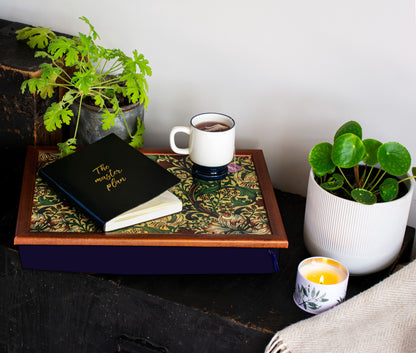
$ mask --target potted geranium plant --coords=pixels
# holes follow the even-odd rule
[[[305,215],[304,232],[305,244],[311,254],[332,257],[344,263],[352,274],[366,274],[380,270],[391,264],[397,256],[402,244],[412,199],[413,187],[411,179],[415,178],[416,168],[413,168],[413,177],[407,174],[411,165],[411,158],[407,148],[396,142],[382,143],[373,139],[362,139],[362,129],[359,123],[350,121],[340,127],[335,134],[333,143],[325,142],[319,143],[312,148],[309,155],[310,171]]]
[[[51,131],[71,123],[73,117],[76,117],[73,127],[73,135],[66,141],[58,144],[62,156],[72,153],[76,148],[80,125],[84,123],[80,120],[85,114],[84,107],[88,104],[94,106],[99,113],[99,123],[102,130],[109,130],[120,120],[120,124],[125,126],[127,134],[133,147],[142,147],[143,141],[144,126],[141,112],[149,106],[147,93],[148,87],[146,76],[151,76],[152,71],[143,55],[134,50],[133,57],[128,56],[119,49],[107,49],[95,43],[99,36],[87,18],[80,17],[89,27],[88,35],[80,33],[72,38],[56,34],[48,29],[41,27],[34,28],[26,27],[17,31],[17,39],[26,40],[30,47],[42,49],[35,52],[35,57],[49,58],[50,62],[40,64],[41,72],[40,77],[30,78],[22,83],[22,93],[27,89],[32,93],[38,93],[41,98],[52,97],[57,87],[61,90],[62,96],[60,100],[51,104],[44,115],[44,122],[46,130]],[[130,109],[132,104],[136,106],[137,113],[133,113],[134,124],[128,123],[124,106],[128,105]]]

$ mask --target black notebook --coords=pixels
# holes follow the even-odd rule
[[[40,176],[65,196],[71,200],[101,225],[104,231],[110,231],[182,211],[182,202],[168,190],[178,183],[180,179],[122,140],[114,134],[110,134],[102,139],[46,166],[39,170]]]

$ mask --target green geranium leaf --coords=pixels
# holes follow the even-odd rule
[[[16,31],[16,39],[21,40],[28,39],[27,43],[32,49],[36,48],[43,49],[47,47],[50,40],[57,36],[52,31],[47,28],[41,27],[34,28],[30,27],[26,27]]]
[[[132,141],[131,139],[130,145],[135,148],[142,148],[143,146],[144,138],[143,140],[143,135],[145,131],[145,127],[144,123],[139,119],[141,118],[137,118],[137,128],[136,132],[132,137]]]
[[[355,189],[351,191],[351,197],[356,201],[363,204],[370,205],[375,204],[377,201],[377,197],[371,192],[367,190],[363,189]]]
[[[77,95],[78,91],[71,89],[70,88],[63,96],[61,102],[67,104],[72,105],[75,100],[78,96]]]
[[[44,123],[46,130],[50,132],[62,127],[62,122],[60,117],[61,107],[59,103],[53,102],[50,107],[46,110],[44,117]]]
[[[359,123],[358,123],[354,121],[349,121],[342,125],[337,131],[334,137],[334,141],[339,137],[344,134],[346,133],[350,133],[354,134],[360,138],[361,140],[362,138],[362,129]]]
[[[145,75],[150,76],[152,75],[152,71],[149,65],[149,61],[145,59],[143,54],[138,55],[137,49],[136,48],[133,52],[134,57],[134,61],[139,67],[141,73]]]
[[[42,69],[41,74],[41,78],[50,82],[56,83],[55,82],[56,80],[59,75],[62,71],[62,69],[61,68],[52,66],[51,64],[44,63],[39,66]]]
[[[360,138],[356,135],[352,133],[346,133],[337,138],[332,149],[332,160],[335,165],[341,168],[351,168],[355,166],[363,159],[365,152],[365,148],[363,143]]]
[[[72,117],[74,113],[68,108],[63,108],[61,104],[54,102],[50,106],[45,113],[44,118],[44,124],[47,131],[52,131],[62,127],[62,123],[69,125]]]
[[[396,142],[389,142],[380,146],[377,154],[378,160],[382,168],[388,173],[395,176],[399,176],[403,175],[407,173],[411,165],[411,158],[410,154],[406,148],[400,144]]]
[[[64,157],[75,152],[76,148],[76,140],[75,138],[71,138],[66,141],[61,143],[59,143],[57,144],[61,153],[61,157]]]
[[[114,126],[115,122],[116,115],[113,113],[112,113],[107,109],[106,108],[101,116],[103,120],[102,123],[102,128],[103,130],[107,130]]]
[[[39,57],[43,58],[47,58],[51,60],[52,62],[53,60],[53,56],[52,56],[48,53],[44,51],[36,51],[34,55],[34,57],[38,58]]]
[[[114,112],[115,117],[116,116],[120,114],[122,114],[121,109],[119,105],[119,102],[116,96],[114,96],[110,101],[111,105],[112,103],[112,108]]]
[[[34,93],[38,93],[47,83],[47,81],[41,78],[32,78],[22,82],[21,88],[23,94],[24,93],[26,89],[27,87],[29,91],[29,92],[33,94]]]
[[[103,107],[105,102],[103,98],[99,95],[95,95],[93,96],[95,105],[96,105],[102,108]]]
[[[79,46],[78,44],[77,48],[80,52],[82,56],[92,55],[96,54],[92,51],[95,51],[93,40],[90,36],[86,36],[85,34],[79,33],[79,39],[78,37],[79,42]]]
[[[25,91],[28,86],[29,80],[25,80],[27,81],[23,81],[21,85],[21,91],[23,95]],[[30,89],[29,90],[30,92]]]
[[[380,186],[380,195],[383,200],[384,201],[388,202],[393,200],[397,197],[399,189],[399,185],[397,180],[393,178],[386,178]]]
[[[366,139],[362,141],[365,147],[365,153],[363,159],[364,163],[368,165],[373,166],[377,164],[378,162],[377,153],[378,149],[382,144],[382,143],[376,140],[372,139]]]
[[[129,76],[127,80],[126,81],[126,94],[129,98],[130,102],[135,103],[139,100],[140,94],[140,89],[139,85],[134,76]]]
[[[67,107],[60,111],[60,117],[63,123],[66,123],[64,124],[69,125],[74,114],[73,114],[72,110]]]
[[[55,60],[58,59],[62,58],[74,44],[73,40],[66,37],[60,36],[55,39],[51,41],[48,47],[48,52],[53,56]]]
[[[42,99],[46,99],[47,97],[52,98],[54,93],[54,87],[56,87],[52,84],[51,84],[44,86],[39,92],[39,94]]]
[[[96,76],[96,74],[90,70],[91,71],[81,72],[75,72],[72,80],[75,88],[76,87],[80,91],[81,95],[88,95],[89,92]]]
[[[79,54],[80,55],[77,49],[73,47],[69,47],[65,56],[65,65],[69,67],[70,67],[74,65],[78,62],[79,58]]]
[[[322,176],[328,173],[333,173],[335,170],[335,166],[331,158],[332,145],[328,142],[324,142],[318,144],[314,146],[310,152],[309,157],[309,162],[316,176]]]
[[[332,191],[336,190],[342,187],[344,182],[344,179],[342,175],[337,173],[334,173],[328,180],[327,182],[321,184],[321,188],[322,186],[325,190]]]
[[[94,40],[98,39],[96,38],[100,39],[100,37],[96,31],[95,32],[95,28],[85,16],[81,16],[83,17],[78,17],[87,24],[88,24],[90,28],[90,32],[93,36]]]
[[[146,111],[149,103],[149,98],[145,92],[141,92],[143,93],[140,96],[139,102],[141,105],[142,103],[144,108]]]
[[[414,167],[413,166],[412,171],[413,176],[416,176],[416,167]]]

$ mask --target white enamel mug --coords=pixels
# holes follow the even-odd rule
[[[189,155],[192,162],[200,166],[207,167],[219,167],[227,165],[233,160],[235,147],[235,121],[230,117],[220,113],[203,113],[195,116],[190,120],[190,126],[177,126],[173,127],[170,133],[170,147],[175,153]],[[187,148],[178,148],[175,142],[175,135],[180,132],[189,135],[189,143]],[[227,126],[226,130],[216,131],[208,131],[204,130],[199,126],[212,122]]]

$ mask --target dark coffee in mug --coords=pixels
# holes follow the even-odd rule
[[[203,131],[212,132],[217,132],[229,130],[231,128],[227,125],[219,122],[213,121],[205,121],[207,122],[202,122],[194,126],[198,129]]]

